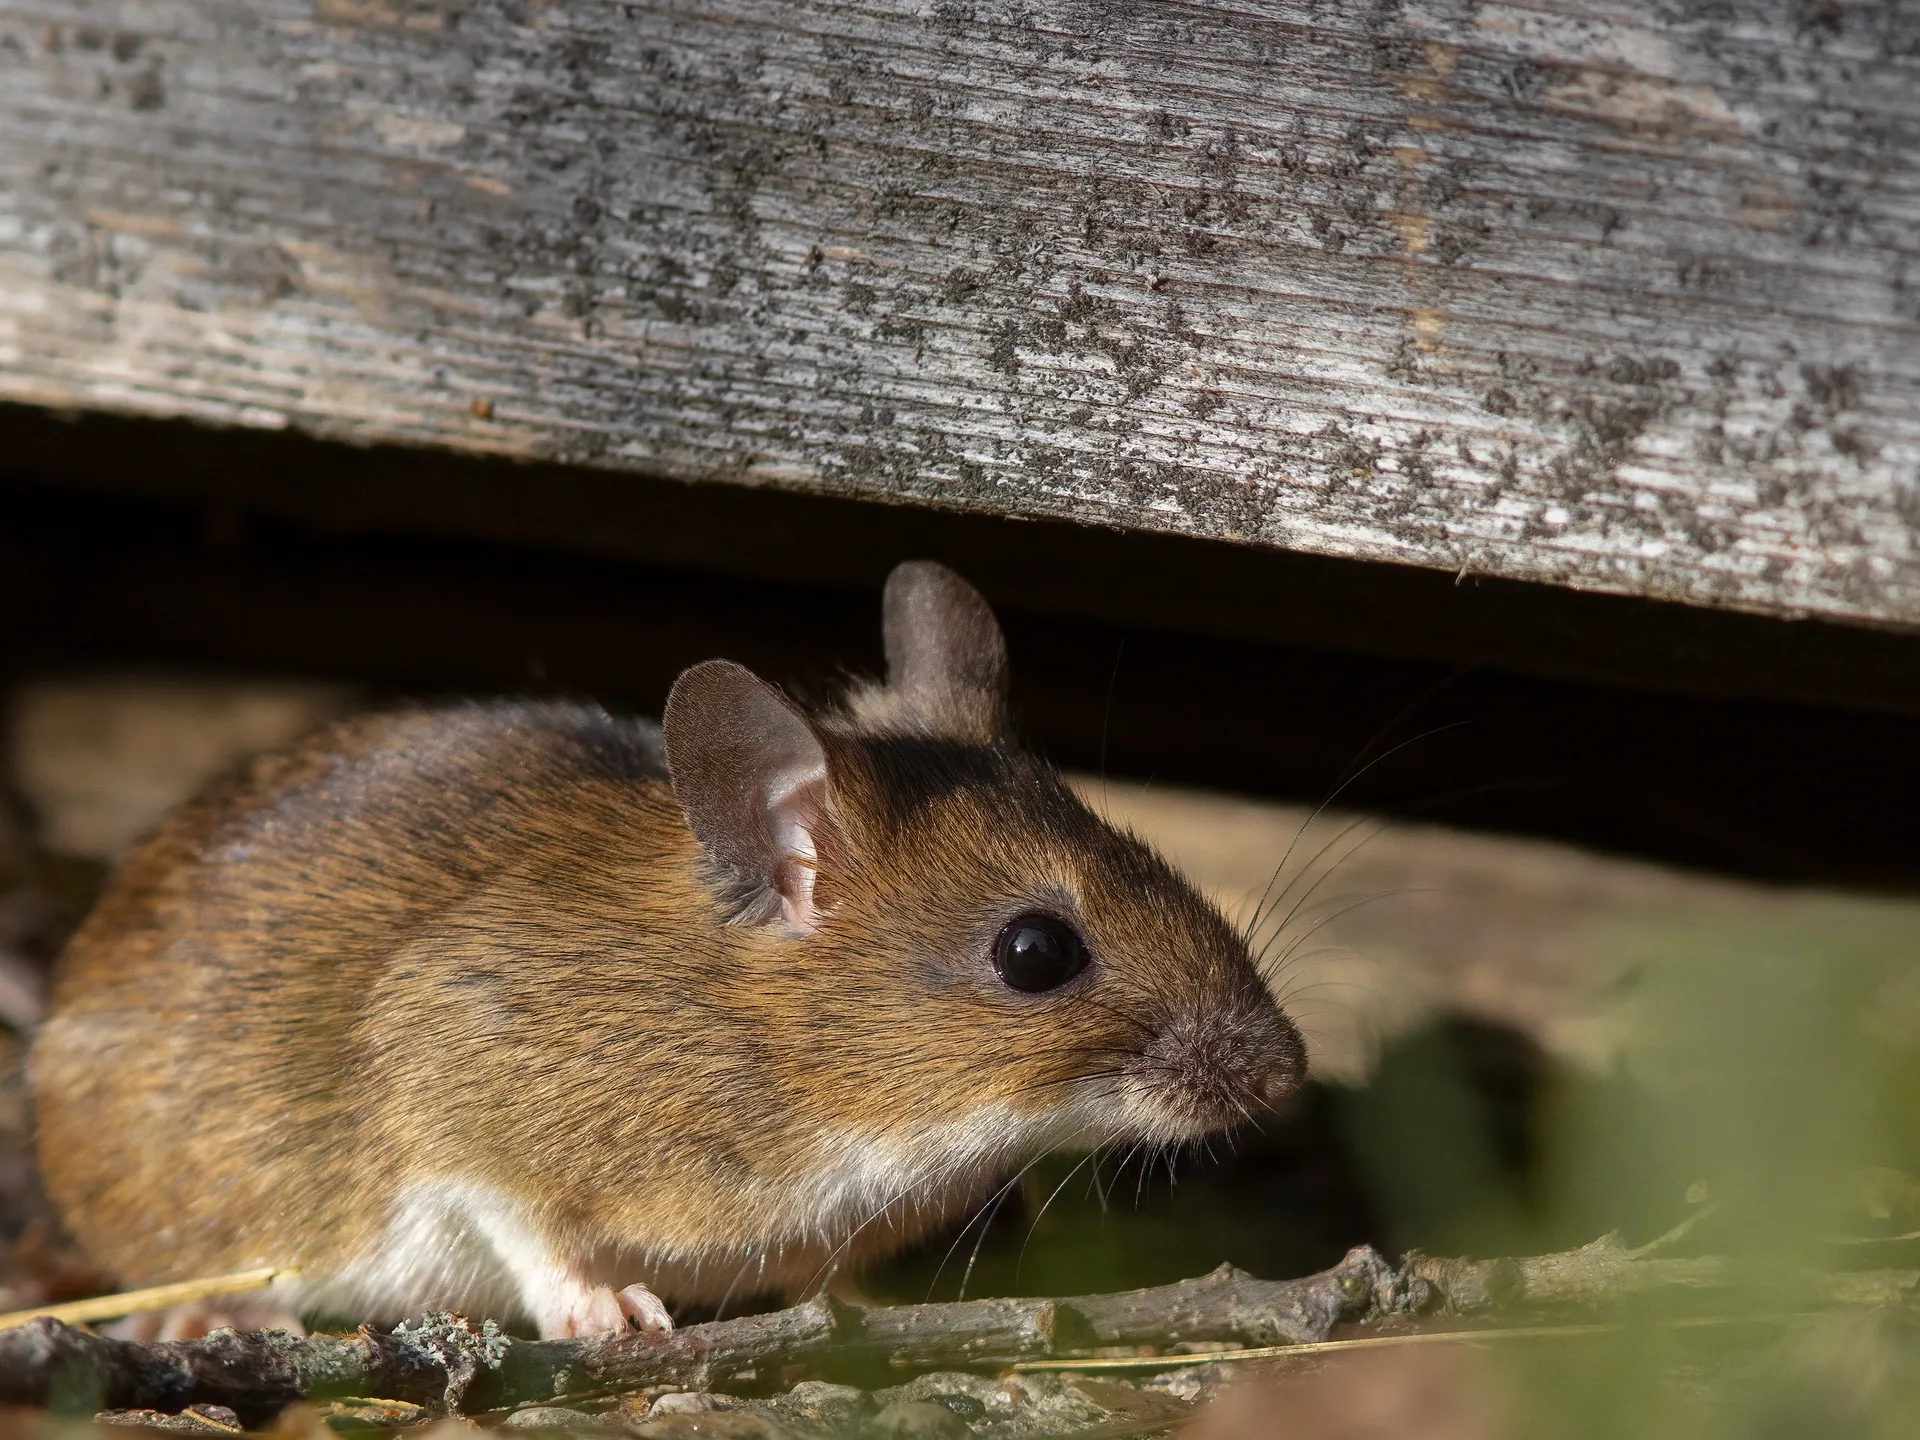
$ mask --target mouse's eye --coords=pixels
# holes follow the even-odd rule
[[[1044,912],[1027,912],[1016,917],[1003,928],[994,944],[993,961],[997,973],[1010,988],[1027,993],[1046,992],[1066,983],[1083,970],[1090,959],[1085,942],[1074,927],[1061,918]]]

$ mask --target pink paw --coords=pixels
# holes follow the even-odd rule
[[[639,1285],[629,1285],[617,1293],[623,1315],[634,1322],[639,1330],[666,1333],[672,1332],[674,1325],[670,1313],[662,1300],[646,1287]]]
[[[631,1320],[641,1330],[665,1333],[673,1330],[673,1322],[663,1302],[644,1286],[631,1285],[617,1291],[608,1286],[583,1288],[566,1312],[563,1336],[576,1337],[625,1330]]]

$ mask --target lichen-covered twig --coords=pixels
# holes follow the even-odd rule
[[[0,1334],[0,1404],[175,1410],[195,1402],[227,1405],[252,1424],[297,1400],[314,1396],[368,1394],[469,1411],[584,1389],[621,1390],[653,1384],[710,1385],[747,1369],[883,1360],[908,1368],[1002,1363],[1078,1347],[1215,1338],[1258,1344],[1323,1338],[1336,1324],[1415,1303],[1429,1292],[1363,1246],[1327,1272],[1293,1281],[1263,1281],[1227,1267],[1199,1279],[1139,1291],[1056,1300],[989,1300],[863,1309],[821,1297],[787,1310],[684,1328],[670,1334],[634,1333],[578,1340],[537,1342],[497,1340],[461,1319],[445,1319],[384,1334],[365,1328],[351,1336],[295,1337],[277,1332],[219,1332],[203,1339],[145,1344],[106,1338],[42,1317]]]
[[[1096,1348],[1215,1340],[1257,1347],[1322,1342],[1342,1323],[1385,1320],[1443,1307],[1466,1314],[1518,1302],[1536,1305],[1590,1302],[1659,1288],[1730,1289],[1750,1282],[1753,1268],[1723,1259],[1670,1259],[1633,1251],[1612,1235],[1573,1252],[1521,1259],[1473,1260],[1412,1256],[1398,1267],[1362,1246],[1326,1272],[1290,1281],[1264,1281],[1227,1266],[1197,1279],[1135,1291],[1057,1299],[1005,1299],[869,1308],[846,1306],[823,1296],[787,1310],[684,1328],[669,1334],[630,1333],[567,1341],[513,1341],[459,1318],[437,1317],[384,1334],[363,1327],[356,1335],[296,1337],[277,1332],[220,1332],[199,1340],[146,1344],[108,1339],[44,1318],[0,1333],[0,1403],[176,1411],[194,1402],[224,1405],[256,1424],[298,1399],[366,1395],[471,1412],[566,1394],[625,1391],[662,1383],[704,1389],[746,1372],[777,1373],[880,1361],[905,1369],[979,1367]],[[1885,1272],[1830,1278],[1826,1298],[1838,1302],[1908,1297],[1920,1286],[1920,1275]]]

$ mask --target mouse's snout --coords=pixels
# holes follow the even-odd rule
[[[1292,1098],[1304,1083],[1307,1065],[1305,1044],[1296,1026],[1277,1006],[1269,1003],[1253,1028],[1258,1038],[1247,1047],[1250,1081],[1255,1098],[1263,1108],[1273,1109]]]
[[[1274,1110],[1294,1097],[1308,1078],[1308,1048],[1292,1022],[1283,1014],[1275,1035],[1271,1035],[1256,1065],[1254,1091],[1267,1110]]]
[[[1135,1093],[1152,1113],[1150,1127],[1171,1139],[1191,1139],[1245,1121],[1252,1121],[1297,1093],[1306,1075],[1306,1049],[1295,1025],[1264,995],[1258,1001],[1232,1008],[1189,1011],[1171,1018],[1143,1050],[1138,1069],[1139,1086]]]
[[[1270,1048],[1255,1083],[1255,1092],[1263,1106],[1270,1109],[1278,1107],[1293,1097],[1304,1083],[1306,1072],[1306,1054],[1304,1044],[1293,1026],[1287,1021],[1284,1040]]]

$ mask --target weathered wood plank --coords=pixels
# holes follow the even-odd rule
[[[1913,0],[1266,0],[1234,6],[1207,0],[702,0],[640,5],[594,0],[0,0],[0,399],[146,413],[1170,530],[1778,613],[1920,626],[1920,5]]]

